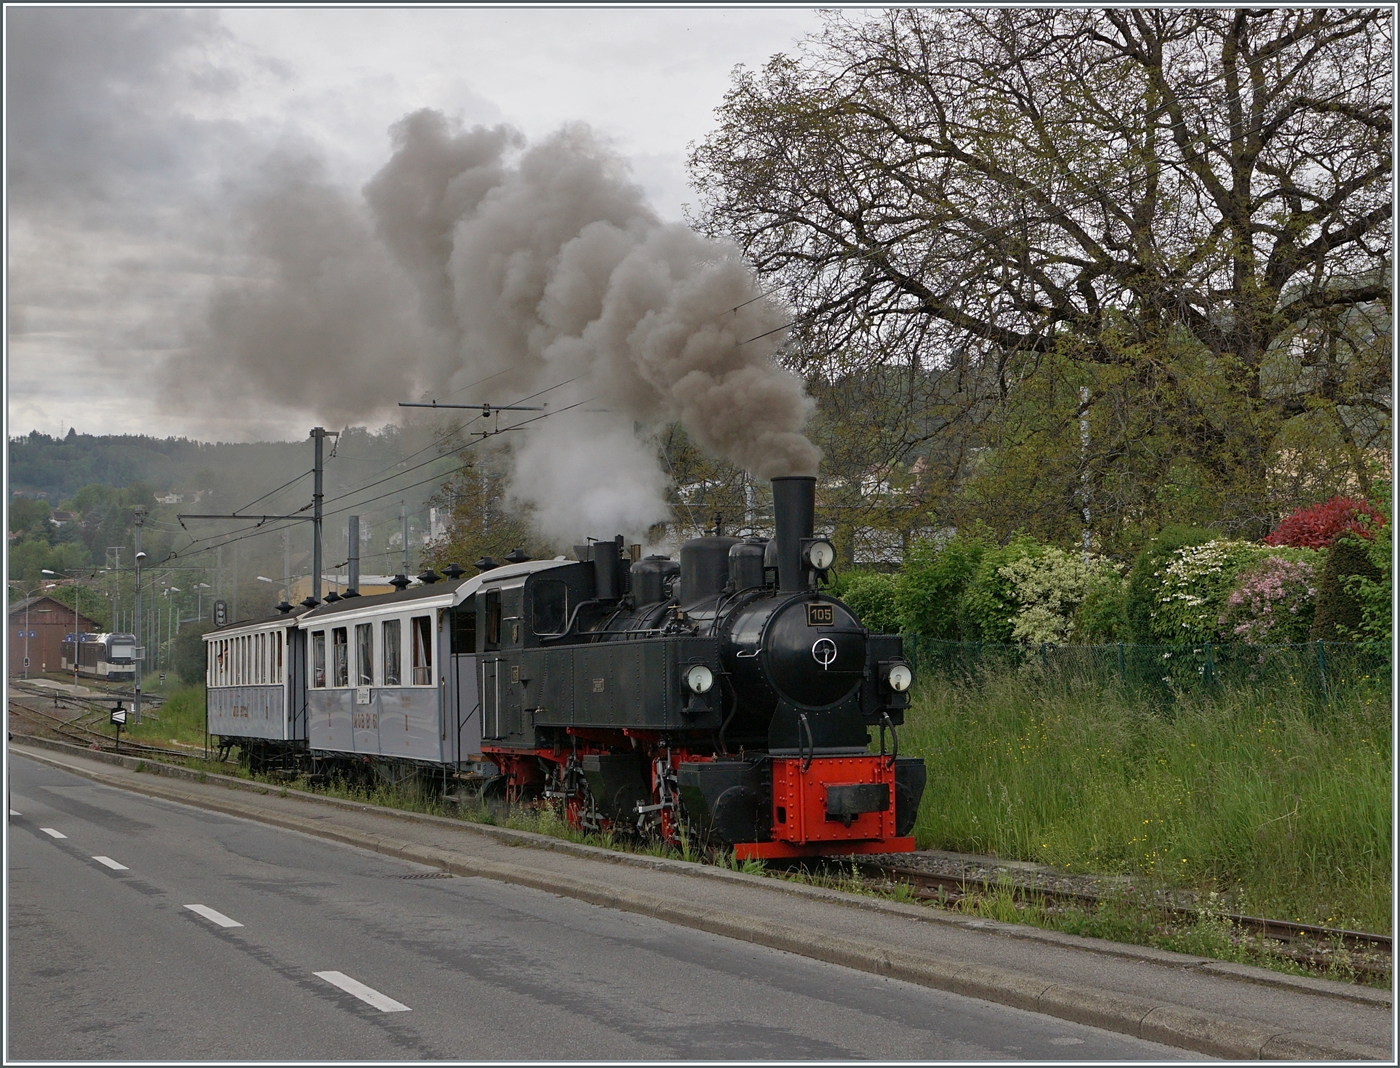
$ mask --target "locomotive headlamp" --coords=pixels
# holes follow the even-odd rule
[[[692,692],[696,694],[705,694],[712,688],[714,681],[714,674],[708,666],[701,664],[696,664],[687,669],[684,676],[685,685]]]
[[[905,693],[912,685],[913,677],[911,669],[905,664],[896,663],[889,666],[886,676],[886,680],[891,689],[898,693]]]
[[[813,569],[820,571],[827,571],[835,561],[835,551],[831,542],[823,538],[807,539],[803,545],[803,558],[806,564]]]

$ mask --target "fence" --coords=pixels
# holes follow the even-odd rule
[[[1309,642],[1296,644],[1254,645],[1242,643],[1206,643],[1178,646],[1118,643],[1109,645],[1001,644],[947,641],[905,634],[905,653],[918,673],[975,681],[991,670],[1032,672],[1050,685],[1116,687],[1147,700],[1168,701],[1185,694],[1217,694],[1226,689],[1286,687],[1302,688],[1325,700],[1364,687],[1390,694],[1392,682],[1390,650],[1376,643]]]

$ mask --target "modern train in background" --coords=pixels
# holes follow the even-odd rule
[[[64,671],[73,671],[76,656],[76,672],[79,676],[110,681],[133,681],[135,677],[135,656],[136,640],[134,634],[102,633],[82,633],[66,636],[62,645],[61,666]]]
[[[576,547],[574,560],[518,560],[468,578],[455,564],[386,595],[337,597],[207,633],[208,730],[226,749],[236,746],[256,765],[424,769],[436,775],[488,775],[487,789],[513,801],[540,798],[559,804],[578,828],[648,832],[673,842],[706,840],[733,850],[740,859],[907,851],[926,776],[923,760],[898,754],[898,735],[913,678],[898,636],[871,635],[847,606],[820,589],[836,556],[829,539],[814,536],[815,478],[774,478],[775,536],[771,539],[710,536],[686,541],[676,561],[658,555],[636,560],[620,538]]]

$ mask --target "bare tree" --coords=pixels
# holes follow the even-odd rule
[[[875,16],[829,16],[825,32],[793,56],[777,56],[759,73],[740,70],[719,114],[720,126],[690,157],[702,229],[736,238],[758,269],[803,310],[789,352],[801,371],[836,378],[862,368],[900,366],[912,377],[937,368],[962,384],[962,410],[984,416],[1000,407],[1052,358],[1066,361],[1076,377],[1052,423],[1093,419],[1092,444],[1064,469],[1065,508],[1073,512],[1079,477],[1088,468],[1095,486],[1145,480],[1149,489],[1123,506],[1138,509],[1183,461],[1216,486],[1239,526],[1264,525],[1280,504],[1278,470],[1302,455],[1288,440],[1335,440],[1352,473],[1364,481],[1367,452],[1383,441],[1390,414],[1391,12],[1365,9],[1009,10],[895,10]],[[1144,460],[1144,435],[1159,443]],[[1151,469],[1121,470],[1130,459]]]

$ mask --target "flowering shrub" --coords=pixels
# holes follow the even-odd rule
[[[1011,637],[1017,641],[1029,643],[1073,641],[1079,638],[1074,626],[1076,612],[1091,590],[1108,582],[1116,582],[1121,567],[1101,557],[1091,556],[1086,563],[1081,555],[1069,553],[1055,547],[1046,547],[1036,554],[1023,556],[999,568],[998,574],[1009,582],[1017,609],[1011,618],[1012,626]]]
[[[1220,620],[1239,574],[1260,562],[1268,553],[1268,549],[1249,542],[1218,539],[1202,544],[1183,547],[1173,552],[1164,568],[1154,572],[1157,588],[1154,608],[1151,614],[1151,636],[1158,641],[1174,644],[1216,640],[1219,636]]]
[[[1265,545],[1313,548],[1327,548],[1342,533],[1353,532],[1368,539],[1373,537],[1378,527],[1385,523],[1385,516],[1366,501],[1349,499],[1338,495],[1324,503],[1296,510],[1284,519],[1277,528],[1264,539]]]
[[[1316,605],[1318,589],[1316,567],[1307,560],[1291,560],[1279,555],[1271,555],[1260,565],[1244,573],[1227,599],[1226,608],[1218,620],[1223,633],[1251,643],[1307,641]]]

